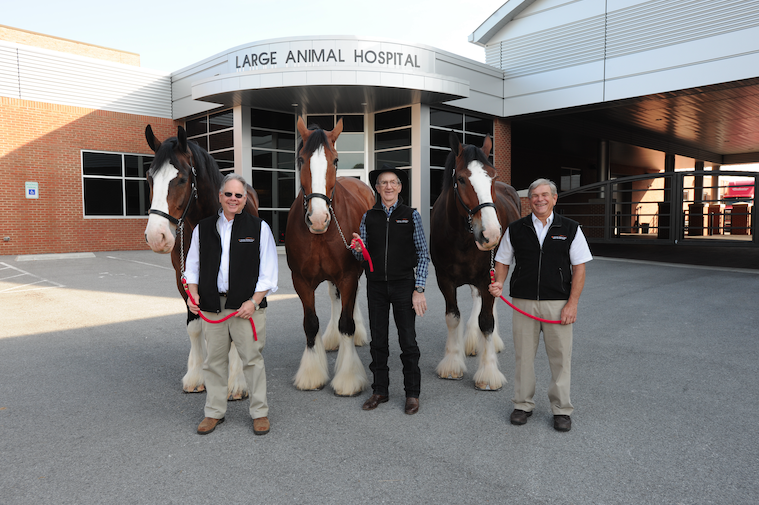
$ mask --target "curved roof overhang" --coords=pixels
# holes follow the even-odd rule
[[[469,82],[454,77],[420,72],[409,73],[399,70],[388,69],[346,68],[332,68],[321,66],[255,70],[219,75],[194,82],[192,86],[192,99],[221,104],[227,106],[246,106],[279,110],[297,109],[315,113],[360,113],[387,109],[415,103],[431,104],[470,97]]]

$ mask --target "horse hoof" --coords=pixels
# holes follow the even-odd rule
[[[315,388],[309,389],[305,389],[302,391],[320,391],[324,389],[325,385],[322,385]]]
[[[475,389],[480,391],[484,391],[493,392],[499,391],[503,388],[501,387],[495,389],[491,388],[489,384],[482,385],[482,386],[478,384],[475,384]]]
[[[454,376],[451,374],[446,375],[448,376],[439,376],[439,378],[446,380],[452,380],[459,381],[463,379],[463,373],[459,376]]]
[[[205,389],[204,385],[201,385],[191,390],[184,390],[182,391],[186,394],[203,393],[204,393]]]
[[[228,397],[228,401],[240,401],[246,399],[249,395],[247,391],[243,391],[242,393],[234,395],[235,394],[230,394]]]
[[[355,397],[361,394],[362,392],[363,391],[358,391],[354,393],[350,394],[340,394],[336,391],[334,392],[335,396],[340,397],[346,398]]]

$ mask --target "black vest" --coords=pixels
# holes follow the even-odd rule
[[[254,295],[259,275],[261,219],[244,212],[235,216],[232,226],[230,241],[229,276],[229,284],[225,309],[236,310]],[[200,266],[199,285],[200,307],[202,311],[221,312],[217,281],[221,260],[221,239],[216,226],[218,214],[199,221],[199,260]],[[266,307],[265,298],[260,307]]]
[[[572,220],[554,213],[554,218],[541,248],[532,220],[532,214],[516,221],[509,226],[509,233],[515,256],[515,268],[512,274],[510,285],[510,293],[513,298],[536,300],[565,300],[569,298],[571,287],[571,266],[569,252],[571,244],[575,237],[579,224]]]
[[[405,205],[400,200],[390,216],[387,215],[380,201],[366,213],[365,224],[367,239],[367,249],[371,256],[375,272],[365,271],[368,280],[377,281],[386,281],[406,279],[414,279],[414,269],[417,265],[417,255],[413,237],[415,228],[413,218],[414,209]]]

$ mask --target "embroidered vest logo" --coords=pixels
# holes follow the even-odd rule
[[[247,238],[240,238],[239,237],[238,242],[243,243],[250,243],[255,242],[255,238],[249,237],[245,237]]]

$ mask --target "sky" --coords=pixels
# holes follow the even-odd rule
[[[507,0],[391,0],[371,1],[357,0],[203,0],[126,0],[118,2],[106,0],[41,0],[17,1],[5,0],[0,13],[0,25],[7,26],[139,54],[142,68],[171,72],[237,46],[262,40],[300,36],[345,35],[375,37],[402,42],[423,44],[485,62],[485,49],[468,42],[468,36]]]

